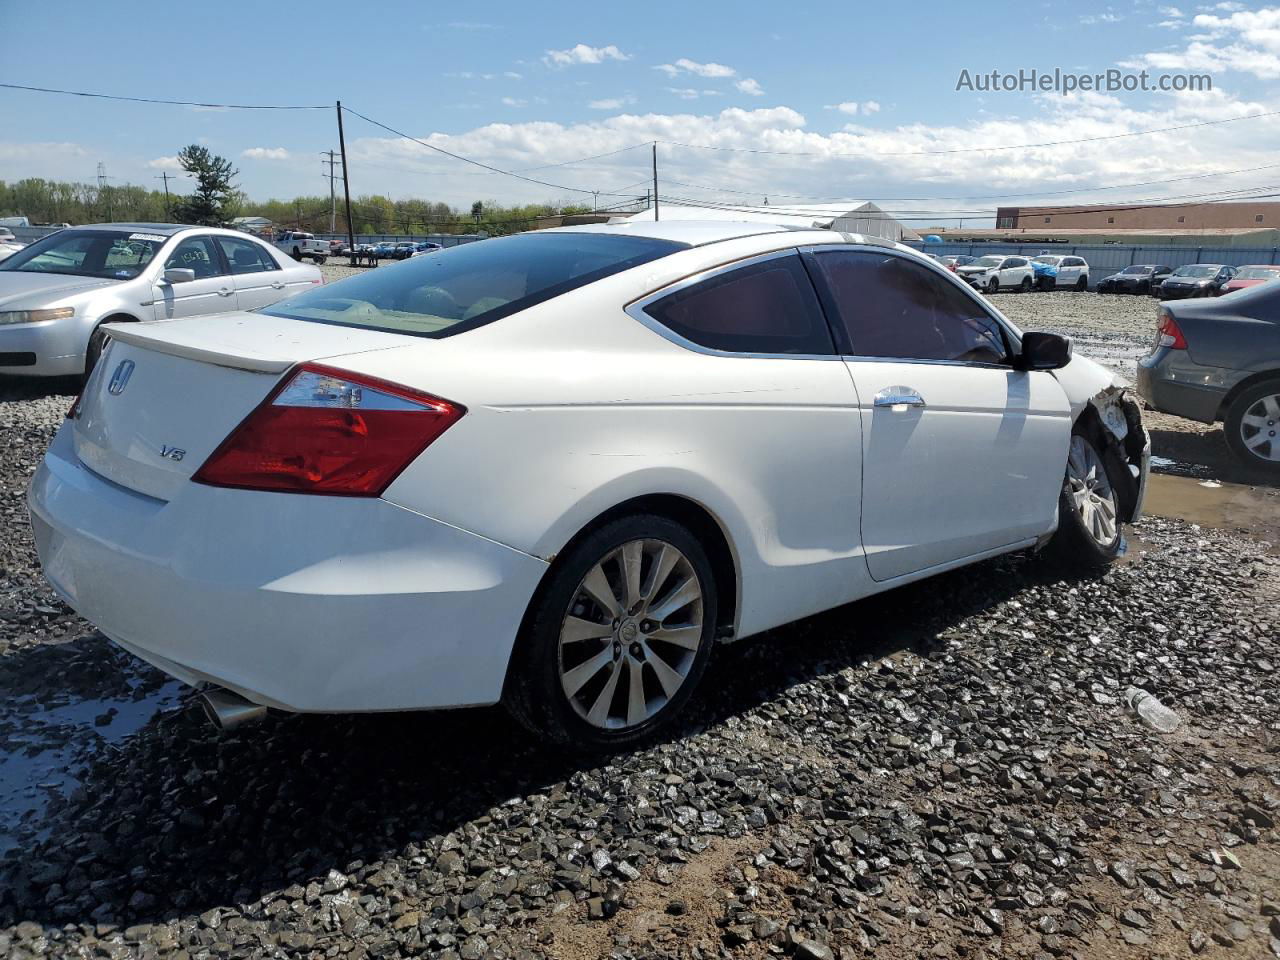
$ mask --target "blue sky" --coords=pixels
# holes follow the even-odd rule
[[[1017,195],[1026,202],[1167,197],[1280,185],[1280,169],[1094,193],[1097,188],[1274,164],[1275,118],[1166,134],[1014,151],[939,153],[981,147],[1096,137],[1274,110],[1280,73],[1280,8],[1239,3],[1107,5],[1023,2],[952,6],[869,3],[413,3],[341,4],[227,4],[207,23],[200,8],[145,2],[76,5],[70,15],[52,17],[30,2],[0,0],[5,81],[137,96],[220,102],[347,105],[396,129],[506,169],[558,164],[653,139],[808,156],[778,156],[663,145],[659,154],[665,193],[726,203],[869,197],[940,219],[994,207],[993,194]],[[228,111],[121,103],[0,89],[0,179],[40,176],[91,181],[101,160],[114,182],[155,183],[182,145],[197,141],[234,160],[249,195],[287,197],[326,192],[319,153],[337,145],[333,111]],[[643,192],[649,155],[644,150],[527,172],[554,188],[482,173],[349,116],[352,192],[425,197],[467,206],[473,199],[568,201]],[[959,74],[1039,68],[1093,73],[1120,67],[1133,71],[1209,73],[1212,92],[1099,94],[957,92]]]

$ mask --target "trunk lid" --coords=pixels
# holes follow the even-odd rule
[[[176,321],[111,325],[111,340],[84,389],[73,431],[77,457],[91,470],[121,486],[164,501],[172,498],[223,440],[269,393],[284,373],[298,363],[405,346],[418,340],[403,335],[243,313]]]

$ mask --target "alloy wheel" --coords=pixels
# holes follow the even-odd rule
[[[660,539],[636,539],[617,547],[589,569],[574,593],[561,628],[558,648],[560,686],[575,712],[588,723],[600,729],[619,730],[636,727],[657,715],[684,685],[698,653],[703,633],[703,590],[695,568],[679,549]]]
[[[1280,462],[1280,393],[1260,397],[1245,411],[1239,426],[1240,438],[1244,446],[1253,456],[1268,462]]]
[[[1108,478],[1104,464],[1091,443],[1082,435],[1074,435],[1071,441],[1067,470],[1067,479],[1073,501],[1085,528],[1098,544],[1110,545],[1116,538],[1118,506],[1115,492]]]

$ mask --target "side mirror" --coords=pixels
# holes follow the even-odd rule
[[[188,268],[169,268],[164,270],[163,277],[163,281],[170,284],[177,284],[195,281],[195,270]]]
[[[1023,334],[1018,366],[1023,370],[1051,370],[1063,368],[1069,363],[1072,357],[1071,341],[1064,337],[1049,333],[1032,332]]]

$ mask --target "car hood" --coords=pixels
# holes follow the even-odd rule
[[[984,273],[996,268],[983,266],[964,265],[956,268],[956,272],[969,273]]]
[[[11,271],[0,270],[0,307],[19,307],[30,300],[32,306],[38,306],[47,301],[68,295],[120,283],[116,280],[88,277],[79,277],[61,274]]]
[[[1212,278],[1176,277],[1170,276],[1163,281],[1167,285],[1201,285],[1209,283]]]
[[[1250,287],[1269,282],[1270,280],[1250,278],[1232,280],[1224,286],[1224,290],[1236,290]]]

